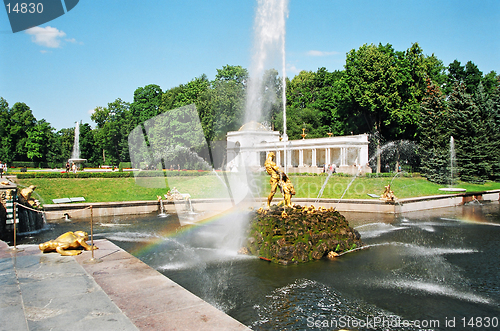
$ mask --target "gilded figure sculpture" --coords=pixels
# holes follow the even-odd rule
[[[30,187],[26,187],[20,190],[19,193],[18,197],[21,203],[28,205],[32,207],[37,207],[40,205],[38,200],[34,199],[32,195],[37,186],[33,185],[28,186]]]
[[[54,240],[51,240],[44,243],[39,244],[39,249],[44,253],[48,252],[55,251],[64,256],[73,256],[81,254],[82,252],[81,250],[77,250],[77,248],[82,247],[86,250],[98,249],[98,247],[89,245],[85,242],[88,240],[88,234],[83,231],[76,231],[74,232],[67,232],[58,237]]]
[[[288,176],[278,167],[274,161],[275,153],[271,151],[268,155],[264,165],[267,173],[271,176],[270,183],[271,187],[271,191],[268,197],[268,201],[267,206],[269,208],[272,200],[276,192],[277,187],[279,186],[284,198],[284,200],[279,205],[283,203],[284,206],[292,208],[291,196],[296,194],[295,190]]]
[[[381,195],[380,199],[385,201],[388,202],[394,202],[398,199],[397,198],[394,193],[391,189],[390,184],[386,186],[385,185],[385,190],[383,194]]]

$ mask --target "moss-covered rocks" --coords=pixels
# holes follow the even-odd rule
[[[295,206],[294,210],[287,207],[285,213],[283,207],[272,206],[269,210],[260,209],[253,214],[247,232],[247,241],[245,246],[249,253],[266,260],[281,264],[300,263],[306,262],[316,259],[320,259],[331,252],[341,253],[364,245],[360,240],[360,235],[357,231],[350,227],[345,217],[333,209]]]

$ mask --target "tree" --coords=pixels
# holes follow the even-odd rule
[[[333,72],[329,72],[323,67],[314,72],[302,71],[290,81],[287,84],[287,124],[289,137],[293,139],[300,139],[302,132],[302,128],[305,128],[309,137],[325,137],[329,131],[337,135],[343,134],[345,130],[345,125],[341,118],[341,114],[338,110],[340,92],[339,92],[338,83],[343,76],[341,72],[337,71]],[[281,114],[278,113],[277,127],[281,128]]]
[[[233,80],[215,80],[212,84],[212,88],[201,94],[196,103],[201,123],[206,137],[208,141],[225,140],[225,136],[228,131],[235,131],[241,126],[244,115],[244,106],[245,90],[241,84]]]
[[[47,156],[50,146],[49,141],[51,140],[53,133],[53,129],[47,121],[43,120],[37,121],[35,125],[27,130],[27,139],[25,140],[26,156],[33,161],[47,161]]]
[[[24,161],[28,160],[27,152],[28,131],[34,127],[36,123],[36,120],[32,113],[31,109],[24,103],[19,102],[14,104],[9,113],[10,122],[8,136],[9,146],[10,144],[9,152],[12,156],[12,160]]]
[[[210,88],[210,83],[206,75],[204,74],[199,77],[192,80],[185,85],[183,85],[176,95],[175,101],[173,105],[175,109],[176,108],[196,103],[199,97]]]
[[[162,91],[159,85],[151,84],[144,87],[140,87],[135,90],[134,95],[134,102],[130,105],[130,109],[135,126],[136,125],[145,121],[150,118],[154,117],[160,113],[160,108],[162,101]]]
[[[358,51],[352,50],[347,54],[346,65],[346,73],[351,97],[357,106],[355,110],[361,114],[365,119],[369,127],[376,131],[382,131],[390,122],[390,113],[399,105],[401,100],[398,93],[398,89],[400,84],[397,80],[398,74],[394,61],[394,52],[391,45],[382,46],[381,44],[378,46],[366,44],[360,47]]]
[[[177,102],[178,96],[178,95],[183,93],[184,87],[184,85],[179,85],[181,86],[174,87],[164,92],[162,96],[161,112],[164,112],[171,109],[174,109]]]
[[[57,140],[58,144],[60,147],[60,153],[58,159],[57,157],[58,162],[65,163],[71,156],[73,146],[74,142],[74,129],[72,128],[63,128],[57,132]]]
[[[11,162],[12,160],[10,134],[10,120],[9,116],[10,110],[9,106],[7,102],[4,98],[0,97],[0,160],[4,162]]]
[[[81,157],[87,159],[87,162],[96,165],[100,163],[101,157],[100,152],[100,148],[96,145],[94,136],[94,132],[91,127],[89,123],[85,123],[80,126],[80,137],[79,141],[80,145],[80,151]]]
[[[233,81],[245,88],[248,77],[248,70],[240,66],[236,66],[226,65],[221,69],[217,69],[217,74],[214,81]]]
[[[492,95],[495,94],[500,86],[500,77],[495,71],[491,71],[483,77],[482,82],[485,91],[488,95]]]
[[[491,140],[498,145],[500,141],[500,90],[500,86],[497,86],[496,90],[494,90],[490,97],[491,103],[491,108],[492,112],[491,116],[492,130],[494,133]],[[492,179],[499,181],[500,177],[500,158],[499,147],[495,150],[491,150],[495,153],[491,156],[492,162]]]
[[[448,73],[447,78],[445,85],[444,94],[449,95],[453,89],[455,85],[455,84],[464,82],[465,76],[465,67],[461,65],[461,64],[458,60],[454,60],[453,62],[448,65],[447,69]]]
[[[416,135],[418,124],[420,120],[420,106],[423,97],[426,91],[426,78],[430,77],[428,72],[433,71],[434,75],[439,69],[439,62],[425,57],[418,43],[414,43],[406,52],[396,52],[395,57],[397,72],[397,78],[398,94],[400,98],[400,104],[393,108],[389,115],[391,122],[387,136],[393,139],[414,139]]]
[[[448,112],[445,96],[437,85],[427,78],[427,89],[421,105],[421,120],[419,126],[419,140],[421,157],[423,161],[421,165],[421,172],[428,180],[443,184],[450,181],[450,156],[448,146],[448,142],[450,139],[450,130],[446,127]]]
[[[482,73],[475,64],[470,61],[467,62],[465,66],[462,66],[460,62],[455,59],[448,67],[448,76],[445,89],[445,93],[448,95],[451,94],[456,84],[464,84],[466,88],[465,92],[471,95],[474,94],[479,84],[483,79]]]
[[[383,135],[386,131],[387,127],[392,124],[391,114],[395,113],[401,103],[401,98],[398,92],[399,87],[401,83],[398,79],[398,70],[395,64],[394,51],[391,45],[388,44],[384,46],[380,44],[378,46],[365,44],[356,51],[352,49],[347,55],[345,68],[346,74],[346,80],[354,113],[362,116],[365,120],[371,132],[377,132]],[[380,172],[380,138],[377,141],[377,172]]]
[[[129,161],[128,148],[128,135],[136,125],[133,115],[130,110],[132,107],[127,103],[118,98],[113,102],[108,104],[107,108],[101,107],[97,107],[91,117],[92,120],[97,123],[97,126],[94,137],[96,145],[102,149],[103,157],[102,162],[115,165],[119,162]],[[142,115],[146,114],[145,111]],[[144,121],[148,119],[146,117]]]
[[[483,79],[483,75],[482,73],[475,64],[470,61],[469,60],[466,64],[465,69],[465,78],[464,82],[466,87],[467,94],[468,93],[472,95],[476,92],[479,85]]]
[[[482,83],[479,83],[474,97],[474,102],[477,106],[480,120],[479,129],[481,135],[478,147],[484,155],[483,161],[485,174],[481,175],[483,179],[496,179],[500,178],[500,166],[500,117],[498,111],[499,105],[498,105],[495,93],[489,95],[484,88]]]
[[[448,122],[451,128],[451,133],[455,140],[457,163],[459,170],[461,179],[470,182],[481,182],[487,179],[489,173],[488,168],[489,166],[486,160],[486,156],[485,144],[487,144],[487,138],[485,133],[484,123],[481,118],[481,113],[472,96],[466,92],[467,87],[463,84],[456,84],[449,98],[450,117]]]

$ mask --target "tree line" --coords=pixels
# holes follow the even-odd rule
[[[306,130],[307,138],[326,137],[328,133],[339,135],[366,133],[373,134],[373,152],[385,143],[398,140],[412,141],[420,145],[414,165],[432,181],[446,182],[451,164],[449,149],[450,135],[456,140],[456,157],[457,177],[468,181],[497,180],[500,176],[500,109],[500,83],[498,74],[494,71],[484,74],[471,60],[464,65],[456,60],[447,66],[433,54],[425,55],[421,47],[416,43],[404,51],[396,51],[391,44],[382,45],[366,44],[347,53],[344,69],[331,72],[324,68],[314,71],[302,71],[291,79],[286,78],[287,133],[290,139],[301,139],[302,128]],[[94,129],[87,122],[80,126],[80,155],[93,165],[107,164],[111,165],[131,161],[127,137],[137,126],[158,115],[180,107],[194,104],[208,145],[213,146],[224,140],[227,132],[237,130],[244,122],[246,89],[249,79],[248,70],[240,66],[227,65],[217,71],[215,79],[211,81],[203,74],[187,83],[165,90],[155,84],[136,88],[131,104],[118,98],[104,106],[96,107],[91,118],[96,124]],[[0,101],[0,161],[31,161],[54,166],[64,163],[70,157],[74,136],[74,128],[55,131],[45,119],[36,120],[29,107],[21,101],[10,107],[3,97]],[[261,79],[262,104],[265,110],[260,121],[273,130],[283,131],[282,80],[275,69],[269,69]],[[381,162],[379,158],[372,168],[379,171]]]

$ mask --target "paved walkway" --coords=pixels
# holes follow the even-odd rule
[[[0,330],[10,331],[25,330],[193,330],[249,330],[247,327],[207,303],[107,240],[99,240],[95,242],[99,249],[94,251],[95,257],[104,261],[96,264],[88,263],[92,253],[86,251],[75,257],[61,256],[56,253],[42,254],[36,245],[21,245],[22,252],[13,253],[5,243],[0,240]]]

